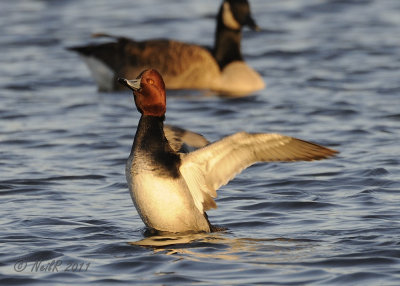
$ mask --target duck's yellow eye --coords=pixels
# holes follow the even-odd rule
[[[150,79],[147,79],[147,83],[153,85],[154,84],[154,80]]]

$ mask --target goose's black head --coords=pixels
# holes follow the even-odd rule
[[[252,17],[249,2],[246,0],[224,0],[220,8],[218,20],[227,28],[233,30],[241,30],[242,27],[247,26],[254,30],[260,30],[256,23]]]
[[[243,26],[247,26],[254,30],[258,31],[260,29],[252,17],[249,2],[246,0],[224,0],[219,11],[217,18],[217,24],[213,54],[221,70],[227,65],[235,61],[242,61],[243,59],[241,52],[241,33]]]

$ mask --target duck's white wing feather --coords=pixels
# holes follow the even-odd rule
[[[213,199],[217,196],[216,190],[220,187],[228,182],[237,174],[247,167],[257,162],[288,161],[307,161],[323,159],[334,155],[337,151],[312,143],[291,137],[278,134],[251,134],[244,132],[240,132],[224,138],[211,144],[186,155],[182,157],[182,163],[180,169],[181,173],[185,179],[191,192],[197,207],[201,211],[205,211],[217,207]]]
[[[191,150],[194,150],[206,146],[210,142],[202,136],[202,135],[173,125],[169,125],[165,124],[164,127],[164,133],[171,147],[174,151],[179,152],[187,153]]]

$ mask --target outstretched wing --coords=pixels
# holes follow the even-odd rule
[[[190,150],[194,150],[206,146],[210,142],[200,134],[187,130],[181,128],[176,126],[166,124],[164,127],[164,132],[167,139],[172,149],[176,152],[188,153]]]
[[[251,134],[244,132],[240,132],[224,138],[205,147],[183,156],[180,170],[186,181],[194,199],[197,207],[201,211],[205,211],[217,207],[213,199],[217,196],[216,190],[220,187],[228,182],[237,174],[247,167],[257,162],[290,161],[308,161],[324,159],[334,155],[337,151],[316,144],[291,137],[278,134]]]

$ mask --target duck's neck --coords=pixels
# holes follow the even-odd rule
[[[243,59],[241,52],[241,46],[240,48],[242,34],[240,28],[239,30],[235,30],[227,28],[222,22],[221,15],[221,10],[218,16],[217,26],[215,36],[215,41],[213,53],[214,56],[217,61],[221,71],[225,66],[234,61],[242,61]]]
[[[151,116],[147,115],[142,115],[139,122],[131,152],[150,152],[164,150],[168,149],[169,145],[165,137],[163,129],[163,125],[164,117]]]
[[[163,126],[164,116],[160,117],[156,116],[142,115],[139,122],[134,141],[131,152],[131,155],[140,160],[144,158],[143,163],[157,169],[161,175],[171,176],[175,177],[178,176],[178,169],[180,162],[180,156],[172,150],[164,134]]]

